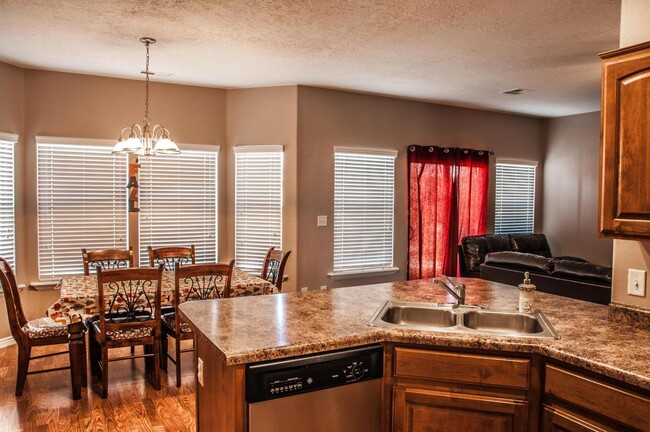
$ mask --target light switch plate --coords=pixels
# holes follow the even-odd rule
[[[326,215],[320,215],[322,216],[317,216],[317,225],[318,227],[322,227],[327,226],[328,223]]]
[[[628,269],[628,294],[634,296],[645,297],[646,293],[646,270]]]
[[[203,361],[199,356],[197,363],[197,378],[198,382],[202,387],[204,386],[203,375]]]

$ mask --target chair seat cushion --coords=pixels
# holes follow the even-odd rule
[[[162,315],[162,325],[168,330],[175,331],[175,313],[173,312],[171,313]],[[192,331],[190,326],[185,322],[181,320],[180,327],[182,333],[189,333]]]
[[[23,329],[28,336],[33,339],[45,338],[68,335],[68,330],[66,325],[59,324],[50,318],[48,317],[28,321],[23,327]]]
[[[154,327],[142,327],[136,328],[114,330],[110,330],[106,331],[106,339],[114,341],[121,340],[125,340],[136,339],[153,335]],[[99,321],[92,321],[92,324],[96,333],[101,333],[100,325]]]

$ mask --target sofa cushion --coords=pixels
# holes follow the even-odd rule
[[[485,264],[503,267],[509,267],[541,273],[550,274],[553,269],[554,260],[543,256],[528,253],[512,252],[494,252],[487,254],[485,260]]]
[[[556,259],[554,265],[554,269],[551,274],[554,276],[568,277],[574,279],[583,279],[595,281],[612,285],[611,284],[612,279],[612,268],[599,265],[587,262],[581,262],[570,260],[564,260]]]
[[[511,251],[541,255],[547,257],[551,257],[551,251],[547,240],[544,234],[511,234],[509,235],[511,246]]]
[[[462,243],[463,253],[467,270],[476,272],[480,271],[480,266],[484,261],[487,254],[491,252],[506,251],[511,251],[509,235],[499,235],[487,234],[489,235],[471,236],[467,236],[462,239]]]

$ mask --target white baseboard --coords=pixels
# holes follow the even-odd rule
[[[1,338],[0,339],[0,349],[3,348],[10,346],[16,343],[12,336],[7,336],[9,337]]]

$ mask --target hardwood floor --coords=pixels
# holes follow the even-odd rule
[[[139,359],[111,363],[109,371],[109,396],[103,401],[90,387],[82,389],[82,400],[72,401],[69,370],[28,376],[23,397],[14,397],[17,361],[16,346],[0,349],[0,432],[85,431],[195,431],[195,396],[191,354],[184,354],[182,385],[179,389],[175,387],[175,365],[169,362],[169,374],[162,372],[162,390],[156,391],[144,379],[144,359]],[[30,370],[67,365],[67,356],[63,355],[35,361]],[[65,350],[64,346],[35,349],[35,354]],[[115,349],[111,356],[125,355],[130,348],[125,348],[123,353]],[[170,339],[170,350],[174,342]]]

